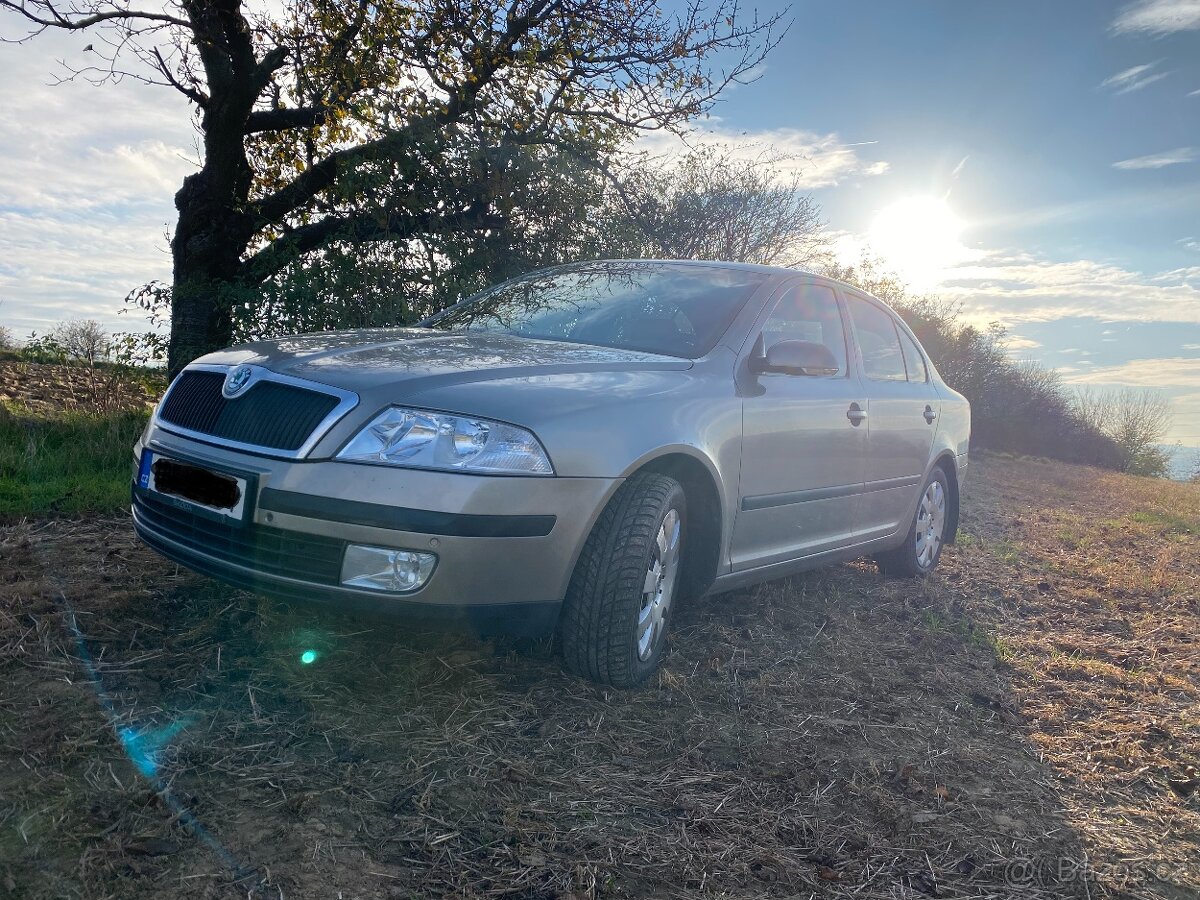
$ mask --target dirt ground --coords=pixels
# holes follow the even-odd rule
[[[33,414],[56,415],[64,411],[109,412],[120,410],[137,410],[147,412],[165,389],[164,376],[155,370],[142,380],[131,379],[127,371],[119,367],[100,364],[92,368],[82,364],[64,365],[32,363],[0,358],[0,415],[4,414],[3,405],[8,401]]]
[[[135,543],[128,520],[25,522],[0,531],[0,896],[34,898],[714,897],[1113,897],[1196,898],[1200,884],[1200,488],[1027,460],[987,457],[974,463],[959,544],[926,583],[883,580],[869,563],[850,564],[691,604],[679,612],[670,658],[660,676],[638,693],[608,692],[563,673],[549,646],[365,624],[318,609],[285,609],[180,570]]]

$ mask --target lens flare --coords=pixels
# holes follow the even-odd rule
[[[896,272],[914,289],[920,291],[933,290],[947,278],[954,267],[969,258],[970,252],[959,239],[965,225],[943,199],[931,197],[911,197],[899,201],[881,211],[868,231],[867,240],[871,250],[882,258],[886,268]]]

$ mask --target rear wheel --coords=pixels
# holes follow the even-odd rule
[[[666,637],[679,580],[685,531],[686,501],[682,486],[672,478],[654,473],[640,473],[627,480],[608,503],[588,538],[569,585],[560,625],[564,660],[569,670],[598,682],[628,689],[641,683],[656,670],[666,649]]]
[[[914,518],[904,542],[896,549],[876,555],[875,560],[882,572],[889,575],[913,577],[923,577],[933,570],[940,558],[950,517],[950,495],[945,474],[941,468],[935,468],[923,488]]]

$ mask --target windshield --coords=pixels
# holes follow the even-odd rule
[[[582,343],[696,359],[709,351],[724,332],[745,302],[766,277],[761,274],[728,268],[640,262],[605,262],[532,274],[491,289],[429,321],[427,326],[443,330],[498,331],[525,337]]]

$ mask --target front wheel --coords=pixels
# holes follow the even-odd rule
[[[875,555],[875,560],[883,574],[910,577],[922,577],[930,573],[938,563],[944,544],[949,516],[949,493],[947,479],[941,468],[935,468],[923,488],[914,518],[903,543],[896,549]]]
[[[654,473],[642,473],[629,478],[614,494],[591,532],[574,570],[565,601],[560,625],[564,662],[571,671],[601,683],[627,689],[641,683],[657,669],[665,650],[667,631],[679,580],[685,534],[686,500],[681,484],[669,477]]]

